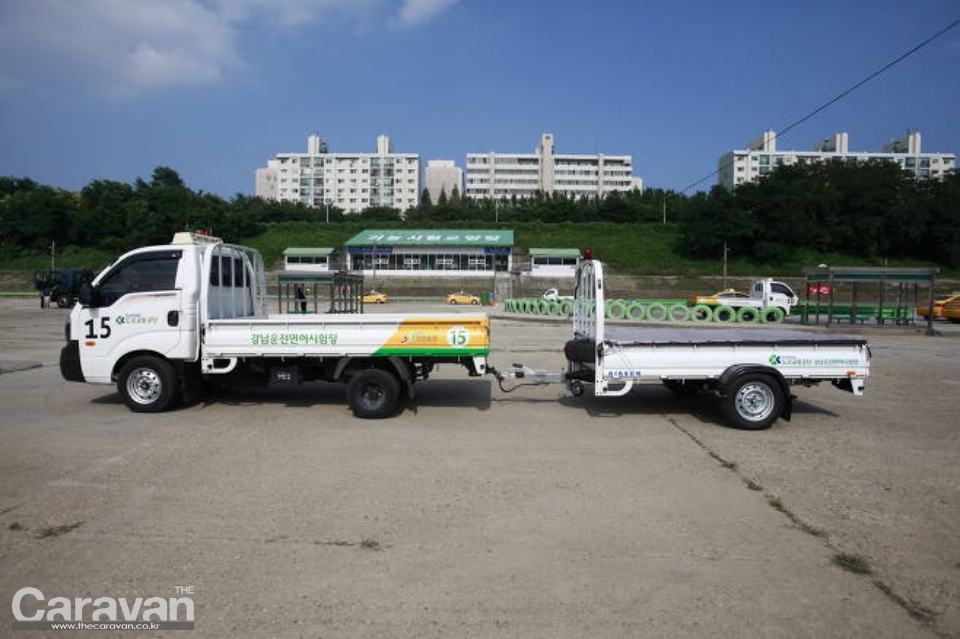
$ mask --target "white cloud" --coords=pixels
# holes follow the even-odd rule
[[[175,0],[161,3],[147,0],[34,0],[30,2],[6,3],[0,14],[0,72],[19,78],[27,86],[38,78],[80,81],[101,93],[113,95],[132,94],[149,87],[202,84],[220,79],[224,71],[242,65],[236,50],[236,35],[232,25],[195,0]]]
[[[398,0],[42,0],[0,1],[0,91],[12,91],[41,82],[73,81],[107,96],[130,96],[156,88],[203,85],[221,81],[231,72],[243,67],[239,41],[241,26],[269,24],[282,29],[329,22],[337,18],[368,25],[384,18]],[[394,25],[411,26],[422,24],[454,4],[457,0],[403,0]]]
[[[404,0],[398,16],[398,21],[401,26],[412,26],[424,23],[432,19],[443,11],[454,5],[459,0]]]

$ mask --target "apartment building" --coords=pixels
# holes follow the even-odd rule
[[[425,186],[433,203],[437,204],[442,192],[449,198],[456,192],[459,196],[463,196],[463,170],[457,166],[453,160],[429,160],[425,169]]]
[[[554,136],[550,133],[543,133],[534,154],[467,153],[466,196],[475,199],[501,199],[515,197],[526,198],[535,196],[539,192],[576,197],[601,197],[612,192],[642,189],[642,179],[632,176],[632,157],[628,155],[577,155],[556,153]]]
[[[394,153],[388,135],[377,136],[377,153],[331,153],[321,136],[313,134],[308,137],[306,153],[282,153],[269,160],[267,166],[256,170],[256,196],[283,202],[298,202],[318,208],[334,206],[351,213],[357,213],[369,207],[390,207],[404,211],[418,205],[420,190],[420,162],[418,154]]]
[[[813,151],[778,151],[775,131],[767,131],[748,144],[746,149],[729,151],[719,158],[718,182],[729,188],[755,181],[768,174],[777,166],[817,162],[837,158],[849,161],[866,161],[872,159],[883,159],[897,163],[902,169],[921,178],[941,178],[948,172],[956,168],[956,155],[951,153],[923,153],[921,148],[922,138],[920,131],[910,132],[900,138],[892,140],[884,145],[882,152],[850,152],[848,132],[838,133],[817,143]]]

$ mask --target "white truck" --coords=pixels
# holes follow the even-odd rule
[[[590,259],[582,263],[578,270],[573,317],[573,337],[564,347],[568,367],[564,373],[551,373],[517,365],[515,371],[497,372],[498,380],[517,379],[526,384],[566,383],[574,395],[582,395],[585,383],[593,384],[595,396],[622,396],[639,384],[662,384],[679,393],[708,392],[718,397],[722,414],[732,426],[756,431],[767,428],[778,418],[790,419],[792,408],[791,387],[813,385],[826,381],[843,390],[862,396],[870,365],[870,350],[865,340],[856,336],[821,334],[792,329],[607,329],[602,311],[605,293],[602,263]]]
[[[414,382],[427,379],[435,366],[444,363],[459,364],[473,376],[486,374],[489,349],[489,319],[484,313],[439,315],[353,314],[269,315],[264,264],[258,251],[196,234],[177,234],[170,245],[143,247],[124,254],[81,290],[79,303],[72,308],[60,360],[61,376],[70,381],[116,385],[127,406],[135,412],[161,412],[182,400],[193,401],[200,397],[206,382],[261,383],[283,387],[313,380],[346,383],[347,400],[357,418],[382,418],[394,414],[403,395],[414,398]]]
[[[758,319],[771,323],[781,322],[799,302],[799,298],[792,288],[784,283],[767,278],[754,281],[751,286],[749,294],[739,293],[731,290],[719,292],[713,295],[691,297],[687,302],[695,308],[694,313],[702,313],[703,308],[709,309],[716,321],[725,322],[734,320],[752,322]]]

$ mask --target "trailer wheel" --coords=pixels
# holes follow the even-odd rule
[[[151,413],[162,412],[171,407],[179,398],[179,386],[176,373],[172,365],[165,359],[154,356],[139,356],[131,359],[119,371],[117,384],[118,390],[129,409],[135,412]]]
[[[396,411],[400,390],[399,381],[395,375],[381,369],[369,368],[356,373],[350,380],[347,387],[347,396],[348,402],[355,416],[364,419],[382,419],[390,416]]]
[[[780,415],[783,409],[784,398],[782,389],[775,379],[765,374],[745,374],[733,380],[724,391],[721,401],[721,411],[724,417],[733,427],[748,430],[761,430],[769,428]]]

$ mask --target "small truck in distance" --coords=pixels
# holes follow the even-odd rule
[[[724,322],[736,319],[740,321],[751,322],[761,318],[764,322],[774,323],[781,322],[799,302],[799,297],[787,284],[768,278],[754,281],[751,286],[749,295],[729,290],[706,296],[693,296],[688,299],[688,305],[696,309],[706,307],[712,312],[715,319]]]
[[[438,364],[449,363],[464,367],[472,377],[486,374],[489,349],[489,318],[483,313],[431,314],[269,314],[263,261],[258,251],[193,233],[178,233],[171,244],[139,248],[122,256],[81,290],[79,302],[72,310],[60,359],[61,374],[66,380],[115,385],[131,411],[160,413],[182,400],[198,400],[206,382],[290,386],[313,380],[346,383],[347,401],[356,417],[381,418],[395,414],[402,396],[414,398],[414,383],[426,379]]]

